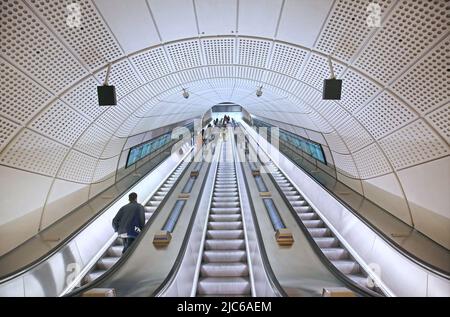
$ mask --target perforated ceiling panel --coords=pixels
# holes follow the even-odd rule
[[[427,48],[445,35],[450,24],[448,13],[450,9],[448,5],[448,1],[438,0],[400,0],[397,4],[393,11],[389,16],[386,21],[360,55],[355,64],[355,65],[383,83],[387,83],[391,80],[398,76],[400,71],[418,56]]]
[[[346,109],[350,112],[353,113],[366,104],[366,103],[375,93],[382,88],[376,84],[365,77],[349,69],[345,74],[342,84],[342,96],[340,102],[343,106]]]
[[[450,102],[432,112],[426,116],[427,121],[431,124],[448,143],[450,143]]]
[[[62,179],[77,182],[89,184],[91,182],[94,171],[97,163],[97,159],[79,152],[77,151],[71,150],[69,154],[65,160],[57,176]]]
[[[14,121],[22,124],[26,122],[42,107],[49,101],[52,95],[27,77],[0,57],[0,85],[1,89],[0,100],[0,107],[2,115],[9,118]],[[33,103],[28,102],[33,99]]]
[[[51,176],[55,176],[58,169],[69,149],[66,147],[56,142],[27,129],[25,129],[14,139],[14,143],[7,147],[0,157],[0,163],[6,165],[33,172]]]
[[[112,133],[105,130],[94,124],[87,129],[80,138],[75,145],[75,148],[85,153],[95,157],[99,157],[103,149],[112,135]]]
[[[102,127],[103,129],[113,133],[118,129],[126,118],[130,115],[132,111],[125,107],[125,105],[121,104],[122,106],[109,108],[109,110],[100,116],[96,122],[97,125]]]
[[[367,25],[367,10],[369,3],[374,2],[380,4],[381,12],[380,18],[384,17],[386,11],[392,2],[391,0],[371,1],[373,0],[336,0],[329,18],[316,44],[317,49],[329,55],[331,55],[344,61],[348,61],[353,57],[357,50],[375,29]]]
[[[26,5],[19,1],[15,0],[2,0],[1,5],[2,17],[0,21],[1,26],[0,31],[2,35],[0,38],[0,44],[2,55],[19,67],[24,70],[54,92],[57,92],[73,83],[78,79],[87,74],[87,72],[69,51],[65,49],[61,43],[50,33],[43,23],[36,18]]]
[[[128,139],[124,138],[112,137],[111,139],[106,146],[101,156],[102,159],[110,158],[116,156],[121,153],[123,147],[127,140]]]
[[[385,157],[376,144],[372,144],[359,151],[353,153],[353,158],[356,164],[361,178],[365,179],[378,176],[389,173],[392,171]]]
[[[199,43],[198,40],[193,40],[167,45],[167,50],[176,70],[180,70],[188,68],[199,66],[202,64],[201,60]]]
[[[323,84],[323,80],[331,76],[328,62],[326,58],[322,56],[315,54],[311,54],[310,58],[307,63],[307,65],[301,77],[302,80],[322,92]],[[344,68],[343,66],[333,61],[332,63],[336,77],[340,78],[339,76],[341,75]]]
[[[155,79],[170,73],[170,66],[163,48],[159,47],[158,48],[152,49],[131,57],[131,61],[135,66],[139,73],[143,76],[146,81],[151,81]]]
[[[107,110],[107,107],[98,107],[98,97],[96,91],[99,82],[97,81],[91,76],[78,85],[60,98],[66,102],[75,109],[76,109],[84,115],[91,120],[95,120],[101,113]]]
[[[109,82],[108,80],[109,85],[115,85],[116,87],[117,98],[119,99],[134,89],[141,85],[140,79],[138,77],[130,64],[127,59],[126,59],[112,66],[110,71]],[[96,75],[99,81],[103,83],[105,79],[106,75],[106,68],[105,68]]]
[[[450,36],[446,36],[448,37],[438,45],[418,63],[415,65],[393,84],[393,90],[398,94],[407,100],[409,104],[413,105],[416,110],[421,113],[426,113],[432,110],[437,106],[450,101],[450,46]]]
[[[307,51],[301,49],[293,46],[277,43],[275,43],[271,64],[269,68],[275,71],[294,77],[297,75],[304,61],[307,54]]]
[[[334,160],[335,166],[339,172],[346,176],[353,178],[359,178],[359,176],[358,171],[354,162],[351,156],[352,155],[344,155],[332,151],[333,158]]]
[[[352,152],[356,151],[369,144],[373,141],[371,137],[361,124],[359,123],[352,117],[348,120],[342,124],[336,127],[337,132],[339,133],[349,148]]]
[[[55,140],[57,140],[65,144],[70,146],[73,144],[89,125],[90,121],[85,118],[69,107],[60,101],[58,101],[52,105],[36,118],[30,125],[32,129],[41,133]],[[70,125],[66,123],[70,121]]]
[[[0,151],[2,150],[4,146],[8,143],[19,129],[20,127],[19,125],[5,118],[0,117]]]
[[[396,169],[401,169],[406,167],[442,157],[449,154],[449,150],[448,145],[435,134],[426,124],[421,118],[403,128],[387,136],[379,142],[385,152]]]
[[[335,102],[331,101],[321,101],[314,106],[314,110],[315,109],[330,122],[331,125],[335,127],[342,123],[342,122],[346,121],[350,119],[350,114],[343,109],[340,105]]]
[[[63,39],[70,47],[91,69],[95,69],[103,65],[108,62],[113,61],[124,54],[103,20],[90,0],[61,0],[57,1],[39,0],[26,0],[32,7],[37,12],[48,22],[53,30],[57,33],[58,37]],[[81,17],[79,26],[73,26],[77,23],[70,23],[71,17],[68,13],[68,6],[72,4],[78,4],[80,9]]]
[[[333,133],[324,134],[324,136],[331,150],[338,153],[343,154],[347,154],[349,153],[348,149],[346,145],[342,140],[342,138],[335,132],[331,132]]]
[[[242,64],[257,67],[265,67],[267,60],[271,44],[269,41],[261,40],[254,40],[250,39],[240,38],[238,42],[239,44],[239,64]]]
[[[356,118],[361,122],[375,139],[378,139],[388,134],[399,127],[403,126],[417,118],[417,115],[404,104],[385,91],[383,93],[366,106],[356,114]]]
[[[96,168],[94,173],[93,182],[99,182],[108,178],[109,178],[114,175],[115,172],[117,167],[117,163],[119,158],[119,156],[117,156],[112,158],[104,160],[99,160]]]
[[[203,45],[204,52],[207,64],[234,64],[235,38],[223,38],[221,39],[210,39],[212,40],[206,39],[201,41]]]

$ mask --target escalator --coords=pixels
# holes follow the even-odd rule
[[[298,218],[303,224],[312,238],[321,251],[331,263],[341,272],[354,282],[363,287],[383,295],[383,293],[377,288],[357,261],[351,255],[328,226],[295,188],[287,178],[272,161],[268,161],[265,165],[271,173],[274,180],[285,197],[296,213]]]
[[[120,259],[122,255],[123,243],[121,238],[117,237],[107,250],[100,258],[89,272],[85,275],[81,281],[81,286],[94,281],[101,276],[115,264]],[[183,161],[164,182],[163,184],[148,201],[145,206],[145,223],[147,224],[155,212],[158,207],[172,188],[190,162],[188,161]]]
[[[243,224],[234,160],[227,161],[227,154],[232,154],[232,146],[229,140],[222,145],[214,186],[204,245],[197,288],[197,296],[251,296],[251,282],[249,272],[249,266],[247,262],[247,249]]]

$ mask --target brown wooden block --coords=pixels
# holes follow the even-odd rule
[[[115,289],[113,288],[94,288],[82,293],[82,297],[115,297],[116,295]]]
[[[346,288],[340,287],[337,288],[324,288],[322,292],[322,296],[325,297],[356,297],[356,294],[350,290]]]
[[[155,247],[162,247],[166,246],[170,243],[171,239],[171,233],[166,231],[161,231],[157,233],[156,233],[153,240],[153,243]]]

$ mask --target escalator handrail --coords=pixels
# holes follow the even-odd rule
[[[165,196],[152,215],[141,232],[133,243],[114,265],[110,268],[103,274],[95,280],[80,287],[64,295],[64,297],[69,297],[78,296],[82,293],[88,290],[93,288],[104,281],[108,278],[112,276],[118,269],[122,267],[127,260],[135,251],[137,247],[148,231],[152,225],[154,221],[159,214],[163,208],[165,204],[183,177],[186,173],[192,163],[192,160],[184,169],[169,191]],[[174,169],[174,172],[185,160],[186,156],[185,156]],[[166,181],[173,173],[173,172],[167,176]]]
[[[174,281],[181,266],[183,260],[186,254],[187,248],[190,238],[195,221],[201,201],[201,196],[203,195],[198,195],[186,232],[179,252],[173,265],[171,269],[166,277],[156,290],[152,291],[151,297],[156,297],[160,294],[164,292]],[[199,190],[199,193],[203,193],[210,171],[212,163],[210,163],[203,179],[202,184]],[[218,149],[214,148],[214,153]]]
[[[382,239],[389,245],[414,263],[430,272],[435,274],[448,280],[450,280],[450,272],[447,272],[440,268],[435,266],[432,264],[424,261],[410,252],[393,240],[378,228],[365,218],[361,215],[355,210],[346,202],[335,194],[322,184],[309,173],[305,170],[289,157],[280,152],[287,159],[293,164],[299,168],[304,172],[309,175],[312,181],[313,181],[340,203],[350,212],[362,222],[372,230]],[[246,131],[245,126],[242,130]],[[263,151],[270,157],[264,150]],[[253,139],[255,138],[251,136]]]
[[[349,278],[335,267],[332,263],[325,255],[321,250],[312,237],[309,233],[306,227],[300,219],[290,203],[282,192],[279,186],[271,173],[266,173],[277,190],[280,196],[298,225],[304,234],[310,245],[320,260],[333,274],[337,278],[341,281],[350,289],[355,292],[359,295],[377,297],[381,297],[380,294],[360,286]],[[261,165],[264,166],[261,161],[258,155],[258,159]],[[272,161],[273,165],[275,163]]]
[[[110,202],[92,217],[74,231],[69,235],[63,239],[53,249],[24,266],[17,270],[0,277],[0,285],[8,282],[22,275],[35,268],[42,263],[46,261],[50,258],[56,254],[96,220],[100,217],[113,205],[124,196],[121,194]],[[146,177],[167,160],[170,156],[170,155],[165,159],[164,159],[155,166],[139,179],[138,181],[142,180]],[[122,192],[124,193],[130,190],[137,182],[135,182],[128,187]],[[164,153],[171,145],[173,146],[176,142],[173,144],[169,143],[167,147],[157,155]],[[88,201],[76,208],[80,208],[90,203]],[[192,151],[192,146],[188,152]],[[54,223],[61,221],[63,219],[61,219]]]

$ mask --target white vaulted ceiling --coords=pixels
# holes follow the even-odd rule
[[[445,246],[449,248],[450,204],[444,190],[433,184],[433,175],[444,175],[445,180],[435,183],[448,188],[450,131],[449,124],[449,0],[379,0],[382,11],[382,27],[368,27],[366,21],[368,0],[43,0],[1,0],[1,48],[0,175],[31,179],[39,184],[28,206],[18,205],[5,187],[1,196],[0,234],[24,219],[32,223],[24,228],[25,234],[0,253],[38,232],[108,185],[121,163],[120,156],[128,137],[163,126],[200,116],[216,103],[230,101],[243,105],[251,114],[304,128],[328,149],[342,181]],[[322,81],[329,76],[327,56],[331,54],[337,78],[343,78],[343,99],[337,102],[321,100]],[[96,86],[104,81],[107,64],[113,62],[109,83],[116,85],[119,101],[118,106],[106,108],[97,106]],[[66,5],[77,2],[81,8],[81,27],[68,27]],[[64,201],[63,212],[54,213],[56,197],[73,197]],[[191,97],[186,100],[180,95],[183,87],[189,90]],[[260,99],[255,96],[255,89],[262,85],[264,93]]]

